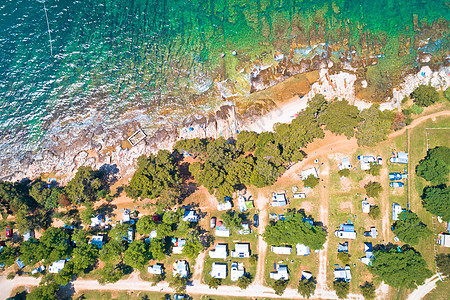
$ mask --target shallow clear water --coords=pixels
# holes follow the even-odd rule
[[[89,114],[107,126],[114,126],[124,112],[139,108],[148,124],[163,110],[177,114],[192,113],[191,105],[195,102],[199,110],[206,110],[215,106],[220,97],[214,90],[214,79],[244,82],[237,88],[241,93],[246,91],[247,69],[255,59],[277,50],[287,54],[294,41],[306,49],[316,42],[339,43],[343,46],[354,46],[357,51],[363,52],[378,42],[384,42],[385,62],[395,61],[399,64],[413,64],[415,51],[397,61],[398,36],[414,37],[414,16],[428,24],[440,18],[449,20],[449,5],[444,0],[430,1],[412,0],[353,1],[237,0],[204,1],[198,0],[78,0],[49,0],[45,2],[52,39],[52,57],[43,3],[36,0],[2,0],[0,6],[0,147],[3,154],[37,149],[41,140],[51,128],[52,121],[73,119],[64,126],[74,126]],[[448,48],[448,25],[447,35],[429,51],[441,51]],[[206,100],[198,101],[194,96],[210,90]],[[237,56],[230,55],[233,50],[237,50]],[[296,52],[306,56],[308,51]],[[225,59],[219,56],[225,52]]]

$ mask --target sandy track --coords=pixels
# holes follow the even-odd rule
[[[390,220],[389,189],[388,170],[386,164],[385,164],[381,170],[380,173],[380,179],[383,190],[381,193],[381,203],[380,208],[382,216],[382,228],[383,238],[386,243],[390,241],[389,237],[390,227]]]
[[[256,274],[255,278],[252,285],[264,285],[264,278],[267,250],[267,244],[264,240],[262,236],[265,230],[267,224],[268,216],[268,209],[267,207],[269,202],[269,198],[263,194],[259,194],[256,202],[256,206],[259,211],[259,216],[258,239],[258,260]]]
[[[436,286],[436,282],[441,279],[440,278],[437,274],[432,277],[426,280],[424,284],[420,286],[415,290],[408,296],[407,300],[418,300],[422,299],[425,295],[432,291]]]

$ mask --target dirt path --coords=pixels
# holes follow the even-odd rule
[[[199,254],[195,261],[194,272],[193,276],[193,280],[197,280],[200,282],[203,273],[204,261],[208,250],[205,250]]]
[[[286,289],[285,293],[281,296],[277,296],[272,289],[261,285],[253,284],[249,286],[245,291],[236,286],[220,286],[217,290],[213,289],[209,289],[207,285],[198,283],[195,279],[193,284],[187,287],[187,294],[194,295],[213,295],[241,297],[256,298],[266,298],[303,299],[303,297],[299,295],[295,289]],[[146,281],[143,281],[138,278],[131,278],[133,279],[121,280],[113,284],[100,285],[96,280],[76,280],[71,283],[76,293],[86,290],[94,290],[127,291],[133,290],[138,291],[160,292],[167,293],[173,293],[173,291],[165,281],[153,286]],[[15,287],[24,286],[37,286],[40,280],[30,277],[17,277],[13,280],[6,280],[6,276],[0,276],[0,291],[1,289],[0,299],[4,299],[8,298],[11,292]],[[334,291],[326,291],[321,296],[322,299],[338,299]],[[350,294],[348,299],[355,299],[362,300],[363,296],[355,294]]]
[[[390,227],[390,221],[389,188],[388,171],[386,163],[380,171],[380,182],[383,188],[380,199],[381,203],[380,208],[382,216],[382,230],[383,238],[386,243],[390,241],[389,237]]]
[[[329,212],[328,206],[329,202],[329,190],[327,187],[329,184],[329,167],[327,163],[319,167],[319,177],[324,181],[319,183],[323,186],[320,190],[320,206],[319,219],[327,229],[329,235],[333,234],[331,228],[329,228],[329,222],[328,218]],[[328,242],[326,241],[324,245],[324,249],[319,252],[319,270],[317,276],[317,287],[315,292],[315,296],[321,298],[329,291],[327,284],[327,252]]]
[[[264,278],[267,250],[267,244],[264,240],[262,236],[265,230],[267,224],[268,216],[268,211],[269,199],[265,194],[260,193],[256,202],[256,206],[259,211],[259,216],[258,239],[258,262],[257,266],[255,279],[252,285],[264,285]]]
[[[432,277],[426,280],[424,284],[420,286],[415,290],[408,296],[407,300],[419,300],[423,298],[424,298],[424,296],[430,292],[435,288],[436,288],[436,282],[441,279],[440,278],[437,274]]]

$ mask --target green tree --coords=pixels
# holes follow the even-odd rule
[[[95,215],[95,211],[93,207],[93,203],[91,202],[85,202],[85,205],[86,209],[82,210],[80,214],[84,225],[87,226],[88,226],[92,223],[91,218],[93,218]]]
[[[58,260],[69,258],[72,251],[72,248],[69,243],[69,234],[62,228],[50,227],[44,232],[39,241],[39,246],[36,250],[37,252],[36,256],[44,259],[45,263],[48,264]]]
[[[348,265],[350,264],[350,260],[349,255],[347,252],[338,252],[337,257],[344,265]]]
[[[77,171],[74,178],[69,181],[67,185],[64,189],[65,194],[69,197],[73,204],[78,204],[92,201],[96,200],[97,192],[101,189],[102,183],[99,172],[94,171],[91,167],[85,167],[81,166]]]
[[[175,275],[169,283],[169,287],[175,290],[176,293],[185,293],[186,291],[186,286],[188,282],[188,279],[184,277],[180,277],[179,275]]]
[[[298,293],[303,296],[303,297],[308,299],[314,294],[316,287],[316,283],[315,278],[311,277],[309,280],[303,279],[305,280],[300,280],[297,289]]]
[[[319,118],[321,123],[326,125],[325,129],[330,131],[338,135],[343,134],[349,139],[354,136],[355,129],[358,125],[361,120],[359,116],[359,109],[355,106],[351,105],[345,100],[340,101],[336,101],[329,103],[327,109],[321,114]]]
[[[18,252],[16,248],[14,247],[8,246],[10,247],[3,247],[2,251],[0,253],[0,264],[5,264],[5,268],[7,268],[13,264],[14,264],[15,261],[18,254]]]
[[[120,280],[124,274],[120,264],[117,264],[107,263],[102,267],[104,268],[99,269],[98,273],[100,277],[99,277],[98,281],[100,284],[113,283],[114,283]]]
[[[270,285],[274,290],[276,295],[280,295],[279,296],[283,295],[284,291],[285,291],[289,281],[287,280],[271,280]]]
[[[203,246],[200,241],[192,239],[193,240],[188,240],[182,250],[182,253],[187,257],[190,259],[196,259],[199,254],[202,249],[203,251]]]
[[[399,252],[397,249],[383,250],[377,250],[373,252],[375,258],[372,262],[372,267],[369,267],[370,272],[379,277],[383,281],[394,288],[398,288],[402,287],[410,289],[414,289],[419,285],[423,284],[427,278],[431,277],[432,273],[427,267],[425,260],[421,257],[420,253],[409,247],[403,246]]]
[[[339,299],[343,299],[347,298],[350,289],[350,285],[348,282],[340,281],[334,281],[333,283],[333,287],[335,291],[337,296]]]
[[[439,216],[445,221],[450,222],[450,187],[443,185],[438,186],[433,186],[424,188],[422,198],[423,202],[423,206],[431,213],[437,216]]]
[[[174,147],[174,149],[183,154],[183,150],[191,154],[195,157],[200,155],[203,159],[206,155],[207,149],[207,145],[209,141],[209,139],[205,139],[195,138],[194,139],[190,139],[182,140],[177,141]]]
[[[350,170],[348,169],[343,169],[338,171],[338,175],[341,177],[349,177],[350,173]]]
[[[78,246],[79,245],[87,244],[88,240],[88,233],[86,230],[82,229],[75,229],[71,237],[72,241]]]
[[[98,259],[99,255],[99,251],[94,245],[86,243],[81,244],[77,244],[77,247],[73,250],[71,262],[72,261],[74,265],[74,273],[80,274],[86,270],[91,266],[95,265]]]
[[[324,95],[320,94],[316,94],[314,97],[308,100],[308,105],[306,109],[307,112],[315,117],[320,116],[320,114],[327,110],[327,106],[328,108],[328,103],[325,98]]]
[[[57,283],[63,286],[68,284],[73,278],[75,273],[74,272],[74,262],[72,261],[67,261],[65,264],[63,269],[58,272],[60,273],[56,274],[55,273],[54,279]]]
[[[39,180],[33,184],[29,192],[30,196],[34,198],[36,202],[47,210],[56,209],[58,206],[58,196],[62,193],[59,189],[55,188],[48,188],[48,184],[44,182]]]
[[[305,187],[308,187],[313,188],[317,186],[319,182],[319,178],[318,178],[311,174],[312,175],[310,175],[304,179],[303,178],[303,183]]]
[[[322,248],[326,240],[326,232],[321,227],[313,225],[303,221],[303,215],[299,213],[295,214],[291,213],[285,213],[285,220],[280,220],[274,224],[267,225],[263,237],[268,244],[277,245],[283,245],[287,244],[292,245],[299,243],[304,244],[314,250]]]
[[[374,146],[378,143],[387,139],[387,136],[390,132],[391,125],[396,114],[389,111],[383,111],[383,112],[379,110],[379,105],[373,105],[369,108],[363,110],[360,114],[360,116],[363,120],[357,128],[356,136],[359,146]]]
[[[252,281],[248,274],[244,274],[246,275],[240,277],[237,282],[237,286],[243,290],[248,288],[247,287],[251,284]]]
[[[222,219],[223,224],[231,230],[236,229],[241,229],[243,225],[240,225],[244,222],[245,218],[245,215],[237,212],[233,210],[229,210],[221,214],[220,218]]]
[[[372,206],[370,209],[369,216],[373,219],[375,220],[379,218],[381,214],[381,210],[380,210],[379,206]]]
[[[142,270],[144,268],[145,264],[147,264],[150,258],[150,254],[147,247],[145,243],[141,241],[135,241],[130,244],[128,248],[124,253],[124,262],[128,265],[136,269]]]
[[[40,254],[42,253],[38,251],[35,250],[37,249],[39,245],[39,241],[33,238],[29,239],[31,240],[25,241],[20,245],[20,254],[21,252],[20,258],[22,262],[26,265],[30,265],[34,264],[43,259],[43,258]],[[5,251],[5,248],[2,250]]]
[[[156,229],[157,225],[153,220],[153,217],[150,215],[146,215],[137,221],[136,226],[136,230],[139,234],[144,235],[149,235],[152,231]]]
[[[126,224],[118,224],[110,230],[108,236],[113,240],[115,240],[119,242],[124,241],[122,240],[127,239],[128,235],[128,231],[130,227],[130,225]]]
[[[420,161],[416,168],[417,175],[434,184],[446,183],[448,181],[449,167],[441,160],[435,157],[428,157]]]
[[[442,274],[446,276],[450,276],[450,254],[444,254],[442,253],[438,255],[436,259],[437,266]]]
[[[376,163],[371,162],[370,164],[370,168],[367,172],[371,175],[376,176],[380,175],[381,167],[382,166]]]
[[[221,279],[212,277],[208,280],[208,287],[211,289],[217,289],[222,283]]]
[[[378,197],[379,193],[383,190],[381,184],[377,182],[368,182],[364,187],[366,191],[368,197],[372,197],[374,198]]]
[[[435,88],[429,85],[419,85],[410,95],[410,97],[414,99],[414,102],[418,105],[422,107],[426,107],[431,105],[435,103],[435,102],[439,100],[439,95]]]
[[[125,248],[122,243],[114,239],[112,239],[107,243],[105,244],[100,252],[100,254],[99,258],[106,263],[109,263],[115,265],[123,261],[123,253],[125,249]]]
[[[211,142],[207,145],[208,161],[215,165],[215,166],[222,167],[229,163],[237,154],[236,150],[236,146],[229,142],[224,139],[221,137]]]
[[[125,190],[128,196],[134,199],[143,198],[154,199],[161,195],[162,192],[167,189],[175,186],[179,184],[181,180],[177,165],[174,158],[170,152],[166,150],[161,150],[156,157],[153,154],[148,157],[142,156],[138,158],[138,167],[131,180],[129,186],[125,187]]]
[[[56,282],[53,280],[48,280],[42,279],[38,287],[34,288],[31,292],[27,294],[26,299],[31,300],[56,300],[58,299],[56,295],[59,289],[60,285]]]
[[[158,261],[165,259],[164,249],[164,245],[162,241],[160,240],[151,239],[149,246],[149,251],[151,255],[151,258]]]
[[[367,282],[367,280],[364,284],[359,286],[364,298],[368,300],[372,300],[375,299],[376,295],[375,288],[374,284],[371,282]]]
[[[251,152],[256,148],[256,144],[258,140],[258,135],[256,132],[250,131],[241,131],[237,136],[237,146],[240,151],[245,152]]]
[[[426,226],[419,218],[415,213],[405,211],[399,214],[399,220],[393,224],[393,231],[395,235],[397,235],[400,240],[404,242],[409,244],[414,245],[418,243],[420,239],[430,236],[432,232]]]

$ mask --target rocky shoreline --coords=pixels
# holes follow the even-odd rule
[[[259,131],[272,130],[273,125],[277,122],[289,122],[295,114],[306,107],[307,100],[319,92],[329,100],[344,98],[361,109],[368,107],[372,104],[356,97],[355,89],[356,75],[351,72],[332,73],[329,69],[321,69],[318,80],[310,85],[310,91],[302,97],[297,96],[282,104],[276,104],[270,112],[263,115],[249,114],[245,111],[236,107],[232,102],[226,102],[216,111],[207,115],[198,115],[189,117],[170,127],[162,127],[133,147],[126,141],[131,134],[140,128],[139,122],[135,120],[113,128],[105,128],[100,124],[85,128],[72,128],[65,129],[42,143],[42,149],[36,153],[29,152],[23,157],[1,162],[0,175],[1,180],[16,181],[25,178],[32,179],[48,173],[63,185],[74,175],[79,166],[90,166],[97,169],[105,165],[115,165],[119,170],[120,177],[128,177],[133,174],[136,160],[140,155],[154,153],[161,149],[170,149],[177,140],[197,137],[228,138],[236,136],[237,132],[243,130],[252,130]],[[393,96],[380,105],[382,109],[399,109],[402,98],[410,93],[420,84],[429,84],[440,90],[444,90],[450,86],[450,66],[444,66],[433,72],[429,67],[425,65],[416,73],[406,76],[403,83],[392,91]]]

